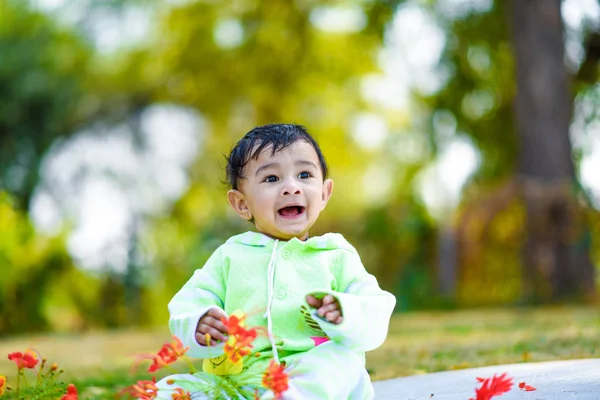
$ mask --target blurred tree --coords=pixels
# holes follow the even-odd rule
[[[135,83],[139,80],[127,75],[129,70],[119,73],[102,63],[102,56],[94,50],[93,33],[87,30],[94,25],[94,19],[107,10],[116,13],[124,11],[125,2],[120,0],[77,2],[79,16],[75,26],[58,23],[59,19],[35,10],[31,1],[0,0],[0,52],[2,59],[0,66],[0,193],[10,193],[12,211],[26,219],[31,199],[40,180],[40,172],[45,155],[81,130],[111,127],[125,122],[130,125],[139,144],[143,145],[139,125],[139,112],[150,104],[149,89]],[[52,254],[47,260],[30,252],[33,261],[26,256],[7,259],[14,251],[27,251],[28,242],[45,243],[48,239],[23,220],[28,234],[17,236],[26,242],[13,241],[0,251],[0,268],[9,270],[0,298],[3,319],[0,323],[3,332],[33,331],[57,326],[56,320],[48,319],[48,311],[66,310],[74,324],[57,322],[62,328],[123,325],[130,320],[137,322],[145,317],[138,306],[145,293],[137,283],[136,237],[132,237],[126,288],[114,289],[115,276],[93,278],[86,272],[71,271],[72,263],[61,234],[53,241]],[[64,193],[54,192],[51,180],[44,189],[60,203]],[[130,306],[124,301],[104,301],[106,293],[130,301]],[[64,291],[53,290],[52,285],[58,282],[67,282]],[[78,184],[86,179],[86,170],[77,171]],[[71,216],[71,210],[65,210],[65,219]],[[127,319],[127,310],[136,317]],[[96,303],[90,298],[90,294],[96,295]],[[73,283],[87,282],[85,286]]]
[[[25,2],[17,0],[0,0],[0,52],[2,59],[0,66],[0,190],[6,190],[15,196],[19,209],[26,210],[37,182],[42,158],[56,139],[68,137],[86,117],[89,111],[83,86],[83,80],[90,56],[90,49],[73,33],[56,25],[45,15],[31,11]]]
[[[0,332],[4,334],[27,331],[42,331],[49,328],[49,322],[45,307],[46,294],[58,277],[73,269],[73,265],[66,251],[65,238],[61,236],[53,238],[45,237],[36,233],[25,213],[16,206],[14,201],[5,193],[0,190],[0,263],[2,274],[0,281]]]
[[[398,311],[437,307],[442,305],[435,284],[435,255],[436,229],[432,222],[426,217],[427,213],[422,204],[418,204],[414,199],[398,196],[384,205],[367,210],[359,223],[349,221],[342,223],[341,230],[348,238],[360,246],[361,256],[369,267],[369,271],[377,276],[381,286],[396,295]]]
[[[516,301],[513,281],[522,282],[521,297],[528,301],[548,301],[566,297],[594,297],[594,270],[589,259],[590,245],[590,229],[581,213],[588,203],[578,201],[583,194],[576,179],[569,133],[573,95],[569,90],[570,80],[576,78],[574,87],[580,92],[593,82],[584,80],[594,68],[589,66],[596,57],[593,45],[588,43],[588,52],[577,77],[569,77],[564,62],[564,42],[559,0],[509,3],[495,0],[489,10],[473,10],[457,18],[448,17],[438,2],[431,4],[449,35],[440,68],[452,72],[441,92],[422,98],[431,107],[434,122],[443,118],[455,121],[457,134],[469,136],[482,155],[481,165],[467,186],[457,225],[461,263],[460,287],[462,304],[482,304],[482,299],[473,295],[478,288],[487,287],[487,302]],[[496,236],[498,223],[502,223],[504,232]],[[517,273],[513,267],[520,264],[524,273]],[[432,136],[436,138],[438,128],[433,123]],[[506,272],[504,279],[496,271],[502,271]]]
[[[218,185],[223,173],[218,160],[249,127],[267,122],[301,120],[318,133],[326,153],[332,155],[332,165],[344,173],[335,177],[339,188],[332,201],[332,214],[324,224],[337,227],[336,219],[357,216],[367,205],[360,203],[361,182],[354,177],[362,175],[362,165],[382,156],[381,152],[367,152],[351,140],[341,149],[337,144],[350,138],[349,117],[366,108],[360,99],[354,77],[375,70],[371,58],[358,56],[360,49],[377,49],[387,24],[400,1],[361,4],[369,20],[363,30],[341,34],[317,30],[313,19],[320,8],[326,7],[319,3],[301,3],[244,1],[229,9],[205,3],[194,3],[174,8],[168,14],[161,32],[166,32],[146,54],[136,55],[135,62],[141,70],[140,76],[157,88],[153,98],[191,105],[200,111],[210,121],[210,132],[206,138],[204,152],[194,172],[194,186],[176,207],[173,216],[188,229],[201,231],[209,225],[209,219],[216,218],[228,227],[227,204],[220,199],[225,188]],[[452,19],[440,14],[441,23],[448,33],[448,44],[439,70],[450,72],[448,80],[439,93],[421,98],[433,109],[433,121],[455,120],[457,134],[468,135],[482,153],[482,163],[473,180],[467,197],[475,202],[496,186],[503,186],[498,193],[494,192],[482,206],[486,211],[481,221],[492,221],[523,190],[522,179],[513,179],[519,170],[521,139],[513,127],[514,115],[513,101],[517,92],[515,81],[515,62],[514,43],[506,26],[507,4],[498,0],[489,11],[468,13],[460,18]],[[383,252],[366,260],[389,269],[380,273],[398,278],[407,264],[398,261],[396,252]],[[501,282],[502,265],[507,261],[516,268],[522,262],[516,257],[487,257],[482,263],[500,271],[494,284]],[[520,238],[519,230],[526,226],[517,205],[509,208],[513,216],[502,219],[507,224],[516,224],[512,238]],[[394,230],[391,219],[382,220],[374,208],[372,216],[382,231]],[[518,284],[509,284],[510,290],[498,292],[502,302],[510,301]],[[430,142],[434,148],[439,141],[434,124]],[[521,273],[511,272],[510,276],[518,282],[523,279]],[[468,224],[463,224],[461,232],[469,236]],[[438,2],[429,2],[430,6],[436,9]],[[364,159],[364,163],[357,166],[356,159]],[[545,297],[544,289],[535,296]],[[367,235],[356,239],[368,241]],[[201,17],[204,24],[195,23]],[[399,186],[411,183],[397,182]]]
[[[431,130],[422,155],[418,161],[403,161],[397,153],[409,121],[422,115],[387,115],[391,128],[382,148],[370,148],[370,135],[355,135],[356,116],[375,107],[363,99],[363,75],[378,72],[377,59],[389,21],[404,1],[276,1],[240,0],[225,4],[201,1],[171,2],[110,0],[76,2],[89,10],[78,22],[79,35],[30,10],[19,0],[0,0],[0,53],[5,57],[0,68],[0,187],[16,195],[9,208],[20,222],[4,230],[10,240],[0,253],[0,260],[11,269],[11,281],[1,282],[0,308],[13,307],[12,315],[34,313],[30,330],[48,326],[41,302],[45,292],[54,296],[48,304],[57,308],[69,303],[74,326],[119,326],[123,324],[165,322],[166,308],[161,306],[226,237],[252,227],[228,212],[223,175],[224,157],[234,142],[255,125],[273,122],[302,122],[316,135],[327,156],[336,185],[335,195],[313,233],[342,230],[360,250],[366,266],[380,277],[383,286],[398,295],[400,309],[438,305],[434,261],[455,256],[452,233],[436,226],[414,194],[415,177],[443,146],[442,128],[453,127],[456,136],[467,136],[481,153],[481,164],[467,188],[459,214],[458,231],[461,262],[459,300],[461,304],[509,303],[518,297],[522,280],[527,277],[530,297],[545,298],[591,288],[579,285],[581,276],[589,275],[588,251],[593,241],[583,222],[573,229],[572,221],[595,221],[593,238],[600,238],[597,212],[587,208],[583,214],[572,196],[575,176],[567,135],[572,95],[580,93],[598,79],[597,35],[587,35],[585,57],[570,95],[562,60],[560,21],[556,21],[558,1],[514,4],[496,0],[490,10],[469,12],[454,18],[440,7],[441,1],[414,2],[436,13],[447,43],[438,71],[445,79],[439,92],[417,95],[432,113],[427,115]],[[42,239],[26,221],[25,211],[37,181],[41,158],[54,143],[80,130],[101,130],[126,125],[141,152],[147,144],[139,116],[158,102],[195,108],[207,124],[202,133],[201,155],[192,169],[191,187],[167,215],[136,215],[128,236],[127,272],[92,275],[71,269],[62,241],[34,260],[14,258]],[[94,19],[107,10],[122,11],[132,4],[152,7],[153,29],[143,43],[111,53],[97,54],[82,36],[92,43]],[[365,187],[382,185],[377,168],[372,176],[367,173],[373,165],[386,167],[393,181],[386,199],[376,199]],[[69,290],[46,287],[25,302],[13,300],[53,275]],[[333,11],[351,13],[353,23],[341,28],[327,16]],[[438,275],[445,293],[453,293],[451,271],[443,271]],[[554,72],[558,78],[531,93],[530,85]],[[538,161],[541,143],[551,145],[557,151]],[[555,265],[553,287],[547,286],[548,266]],[[520,258],[521,245],[529,235],[527,257]],[[536,39],[548,27],[541,43],[551,42],[550,53]],[[553,60],[538,67],[538,52]],[[537,108],[543,105],[562,111],[545,114]],[[12,325],[4,329],[24,329],[20,319]],[[510,16],[515,33],[508,31],[505,17]],[[585,267],[577,273],[567,272],[574,264]],[[540,22],[539,33],[524,29]],[[17,242],[10,229],[24,233]],[[528,119],[549,115],[539,124]],[[537,4],[541,11],[530,13]]]
[[[565,64],[564,40],[560,0],[531,0],[526,2],[513,0],[511,4],[511,22],[516,60],[518,89],[515,100],[515,107],[519,147],[518,172],[527,213],[526,227],[527,237],[524,252],[525,284],[530,296],[540,296],[534,285],[539,281],[538,274],[550,281],[552,299],[563,299],[567,297],[590,298],[595,297],[595,272],[591,262],[589,245],[583,245],[589,229],[581,215],[582,211],[575,195],[576,181],[569,133],[572,111],[572,97],[569,91],[569,79]]]
[[[56,279],[74,267],[66,249],[65,237],[61,235],[51,238],[38,234],[28,219],[27,212],[32,195],[39,179],[39,172],[43,157],[56,139],[68,137],[87,114],[82,78],[90,55],[89,49],[77,36],[53,23],[48,17],[30,10],[26,2],[11,0],[0,0],[0,52],[2,59],[0,66],[0,267],[2,271],[0,282],[0,332],[40,331],[50,327],[46,306],[47,294]]]

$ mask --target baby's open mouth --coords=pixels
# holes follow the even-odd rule
[[[288,206],[278,210],[279,214],[285,217],[291,217],[299,215],[303,213],[305,209],[305,207],[301,206]]]

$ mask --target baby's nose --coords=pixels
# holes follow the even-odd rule
[[[300,187],[296,182],[292,181],[286,181],[283,186],[282,189],[282,195],[301,194],[301,191],[302,192]]]

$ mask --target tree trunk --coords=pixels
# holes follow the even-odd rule
[[[580,209],[575,200],[575,172],[571,154],[569,135],[572,102],[568,83],[568,75],[564,63],[564,47],[560,0],[512,0],[510,19],[514,43],[517,74],[517,93],[515,101],[517,132],[520,148],[518,171],[527,213],[527,239],[523,253],[525,290],[528,300],[554,300],[594,296],[594,270],[589,255],[589,246],[584,239],[587,230],[580,217]]]

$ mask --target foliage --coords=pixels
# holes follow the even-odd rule
[[[513,50],[506,23],[507,3],[497,0],[489,10],[476,10],[454,17],[445,12],[443,2],[365,1],[275,1],[241,0],[225,4],[207,1],[159,2],[152,0],[80,1],[84,14],[76,25],[60,24],[56,18],[33,10],[29,1],[0,0],[0,54],[0,191],[0,268],[9,272],[0,283],[0,332],[48,330],[72,331],[104,327],[163,324],[167,317],[166,303],[191,274],[227,237],[253,227],[232,215],[225,200],[224,157],[236,140],[255,125],[271,122],[303,122],[317,138],[327,158],[336,187],[330,203],[311,235],[340,230],[357,246],[364,263],[398,299],[398,310],[455,306],[513,304],[521,300],[523,278],[520,255],[525,238],[526,211],[518,199],[502,196],[516,167],[518,151],[511,104],[516,91]],[[146,263],[131,273],[138,278],[132,288],[131,277],[121,272],[87,271],[75,266],[67,249],[71,210],[63,210],[67,228],[52,237],[36,231],[28,219],[29,206],[48,152],[84,131],[106,131],[122,125],[130,126],[140,150],[145,146],[138,120],[145,110],[159,103],[193,108],[207,125],[198,133],[201,153],[189,172],[190,187],[165,214],[144,216],[139,244]],[[404,110],[383,109],[364,97],[364,77],[381,74],[378,58],[394,13],[408,3],[434,15],[447,40],[437,71],[445,79],[437,92],[415,93],[414,101]],[[462,201],[451,222],[434,220],[415,192],[422,172],[456,138],[467,138],[481,155],[481,164],[463,191]],[[125,12],[129,7],[147,10],[150,30],[142,43],[105,54],[94,47],[90,31],[93,21],[105,11]],[[314,22],[317,12],[344,6],[358,8],[365,19],[361,27],[340,32],[325,31]],[[355,120],[364,114],[381,116],[389,130],[380,147],[369,147],[355,135]],[[598,212],[588,204],[582,217],[592,227],[580,240],[590,245],[596,266],[600,265]],[[440,295],[440,262],[457,256],[456,291]],[[597,85],[578,76],[573,87],[574,105],[597,98]],[[439,243],[452,223],[459,254],[444,255]],[[594,76],[594,57],[584,60],[588,76]],[[599,118],[593,110],[585,119],[588,127]],[[580,161],[582,149],[577,149],[573,159]],[[137,308],[128,303],[133,296],[139,302]],[[421,150],[405,145],[417,141]],[[590,25],[584,36],[592,37]]]
[[[86,99],[83,81],[90,57],[90,49],[78,36],[54,23],[49,17],[29,9],[26,1],[0,0],[0,53],[3,59],[0,69],[0,152],[0,189],[14,194],[19,210],[27,210],[32,193],[37,183],[42,158],[57,139],[68,137],[80,123],[90,116],[89,103]]]
[[[443,312],[414,312],[392,316],[390,334],[382,347],[367,354],[367,367],[373,381],[395,377],[500,364],[588,358],[596,357],[600,338],[597,309],[589,307],[555,308],[489,309]],[[102,332],[102,339],[89,335],[79,339],[67,338],[63,335],[44,335],[45,340],[41,343],[42,353],[55,352],[59,365],[69,366],[63,375],[64,379],[75,384],[79,390],[80,398],[88,400],[114,399],[114,393],[136,381],[147,379],[147,371],[139,373],[116,363],[117,357],[161,346],[167,331],[156,332],[149,343],[147,330]],[[39,336],[27,336],[0,343],[4,349],[23,348],[33,341],[38,341]],[[14,365],[4,358],[0,362],[0,369],[8,371]],[[525,390],[536,382],[519,382],[519,390]],[[95,360],[94,368],[89,368],[89,359]],[[8,376],[9,382],[15,382],[16,376]],[[84,352],[87,357],[72,357]],[[126,365],[131,365],[129,357]]]
[[[16,207],[12,197],[0,191],[0,263],[3,273],[3,277],[0,281],[0,331],[6,333],[21,329],[25,326],[31,329],[42,330],[49,329],[48,320],[45,314],[45,296],[61,276],[73,268],[72,262],[66,251],[64,237],[58,236],[53,238],[38,234],[28,219],[26,214]]]
[[[204,360],[202,371],[197,371],[192,362],[185,355],[188,350],[177,337],[173,337],[174,341],[165,343],[156,354],[140,357],[152,359],[152,363],[147,371],[152,373],[165,368],[177,373],[171,365],[181,360],[185,361],[189,368],[189,379],[179,375],[171,377],[166,380],[166,385],[173,385],[173,399],[190,400],[192,394],[201,393],[212,399],[229,398],[258,398],[258,388],[271,390],[276,399],[281,399],[282,394],[288,389],[288,375],[284,370],[284,366],[272,359],[263,373],[255,376],[236,377],[242,370],[242,365],[252,357],[258,357],[259,353],[252,352],[253,343],[259,332],[258,328],[246,326],[244,313],[238,311],[226,318],[222,318],[223,324],[227,327],[228,337],[223,349],[224,354],[213,359]],[[122,390],[119,394],[134,398],[148,400],[156,398],[159,390],[156,384],[156,375],[150,380],[142,380]],[[211,343],[210,336],[207,332],[206,342]]]
[[[77,400],[77,388],[72,384],[66,385],[56,379],[65,371],[59,370],[57,364],[46,365],[46,359],[42,359],[35,351],[27,349],[24,353],[20,352],[13,352],[8,355],[8,359],[14,362],[18,370],[17,375],[15,388],[7,384],[6,378],[0,375],[0,397],[6,392],[6,398],[19,400],[24,399],[35,399],[39,400],[48,399],[55,399],[66,391],[60,400]],[[30,384],[27,379],[28,371],[33,371],[37,368],[35,379],[35,384]]]
[[[211,364],[211,360],[205,360],[204,364],[220,366],[208,372],[205,366],[203,372],[197,371],[193,363],[185,356],[188,350],[176,336],[172,341],[164,343],[158,353],[147,355],[139,355],[135,368],[142,360],[149,359],[153,362],[147,371],[154,374],[159,370],[167,369],[176,374],[180,372],[172,367],[179,361],[185,361],[189,369],[189,373],[199,380],[187,381],[179,375],[165,381],[169,385],[176,384],[194,388],[193,393],[203,393],[212,398],[237,398],[241,395],[245,398],[256,397],[259,389],[272,391],[276,399],[280,399],[282,395],[288,388],[288,377],[283,366],[272,359],[264,371],[256,376],[247,376],[237,379],[229,378],[241,371],[242,364],[250,358],[260,354],[251,352],[252,344],[258,333],[258,329],[245,326],[245,315],[239,311],[221,321],[227,326],[229,335],[224,350],[224,357],[218,357],[218,364]],[[78,390],[74,384],[67,385],[56,379],[64,372],[55,362],[51,365],[35,351],[29,349],[24,352],[8,353],[8,359],[16,365],[18,371],[16,375],[16,386],[10,386],[5,376],[0,376],[0,397],[6,393],[6,399],[55,399],[67,390],[60,400],[78,400]],[[148,400],[156,398],[158,391],[155,375],[151,380],[141,380],[119,391],[115,396]],[[192,397],[190,392],[178,387],[173,389],[173,399],[188,400]],[[27,379],[28,370],[35,372],[35,384],[31,384]],[[224,364],[239,365],[239,371],[223,368]],[[210,337],[206,340],[210,343]]]
[[[434,124],[434,143],[443,144],[443,138],[435,136],[441,133],[444,123],[455,124],[456,133],[470,138],[481,153],[482,164],[475,173],[474,181],[493,183],[506,178],[515,171],[517,152],[516,136],[513,125],[512,102],[516,90],[513,52],[506,21],[508,3],[496,0],[489,11],[468,13],[464,18],[449,20],[440,14],[443,10],[436,10],[440,22],[449,33],[439,66],[451,75],[441,90],[430,96],[420,96],[430,109]]]
[[[540,265],[532,265],[523,259],[525,243],[535,243],[528,228],[539,223],[539,219],[533,218],[523,202],[523,196],[530,186],[519,172],[518,155],[523,159],[532,156],[525,151],[537,151],[522,148],[517,140],[513,112],[516,89],[515,63],[514,38],[510,37],[509,2],[493,1],[489,10],[470,12],[459,18],[447,18],[441,2],[430,3],[431,8],[448,32],[447,41],[440,64],[440,70],[446,72],[448,77],[440,92],[419,96],[431,112],[432,120],[431,131],[432,143],[443,146],[446,140],[443,134],[449,128],[455,131],[455,136],[467,136],[481,154],[481,164],[463,190],[463,198],[455,219],[459,258],[457,304],[470,306],[476,304],[508,304],[557,300],[557,281],[565,280],[563,287],[569,285],[568,272],[563,279],[552,277],[568,267],[562,263],[547,271]],[[568,205],[574,225],[569,228],[569,247],[576,253],[586,254],[593,249],[589,246],[590,234],[595,228],[587,223],[587,218],[578,214],[598,214],[597,210],[590,206],[576,176],[568,194]],[[573,74],[571,83],[581,94],[586,93],[591,82],[583,80],[580,74]],[[554,201],[548,189],[534,208],[541,209]],[[582,64],[596,57],[593,47],[588,47]],[[583,35],[593,39],[598,34],[589,28]],[[578,266],[587,260],[571,257]],[[540,248],[535,251],[551,253],[557,250]],[[545,187],[546,182],[535,182],[536,187]],[[550,216],[544,222],[551,223],[554,217]],[[587,301],[594,301],[593,296],[587,295]],[[575,289],[569,299],[576,299]],[[593,118],[588,120],[583,125],[589,124]]]

